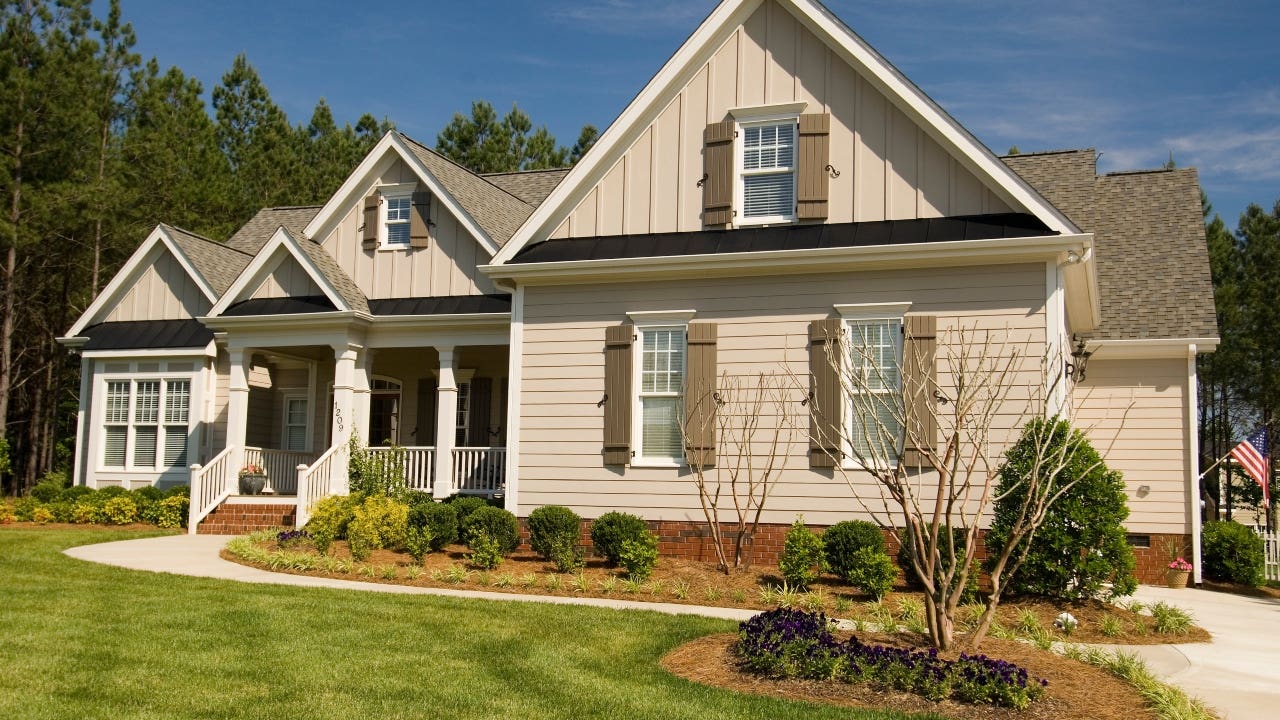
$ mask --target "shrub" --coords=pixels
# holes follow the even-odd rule
[[[519,522],[513,513],[500,508],[492,507],[487,505],[470,513],[462,524],[462,533],[469,547],[475,550],[477,540],[485,536],[497,543],[499,552],[504,555],[511,553],[519,546]]]
[[[16,517],[12,507],[6,502],[0,501],[0,524],[9,524],[15,521]]]
[[[73,523],[73,504],[65,502],[56,501],[45,506],[53,514],[54,522],[65,523]]]
[[[41,505],[34,508],[32,512],[32,522],[39,524],[46,524],[55,520],[54,513],[46,506]]]
[[[823,539],[805,527],[802,516],[799,515],[785,536],[783,550],[779,563],[779,569],[785,581],[795,588],[805,588],[818,577],[824,561]]]
[[[105,522],[105,516],[102,512],[102,503],[93,502],[89,500],[81,500],[73,505],[72,510],[72,522],[79,524],[92,524]]]
[[[129,524],[137,521],[138,517],[137,505],[130,497],[124,496],[111,497],[102,504],[100,512],[103,520],[108,524],[117,525]]]
[[[38,483],[30,489],[29,496],[41,503],[47,504],[56,500],[62,492],[63,488],[61,484],[57,483],[43,481]]]
[[[579,566],[581,553],[576,550],[580,536],[581,518],[569,508],[550,504],[533,510],[528,517],[528,523],[530,534],[530,546],[536,552],[554,563],[560,572],[567,572]]]
[[[967,550],[967,534],[963,528],[950,528],[951,543],[949,547],[946,541],[948,527],[940,528],[939,551],[940,556],[935,572],[939,578],[952,551],[955,555],[958,566]],[[901,568],[908,586],[914,589],[923,588],[923,583],[913,567],[914,549],[908,532],[904,530],[899,533],[902,541],[897,557],[897,563]],[[978,595],[978,580],[979,568],[976,562],[971,568],[961,602],[968,603],[975,601]],[[958,575],[952,579],[953,585],[959,581]]]
[[[104,502],[111,498],[128,495],[129,491],[123,487],[119,486],[106,486],[97,490],[93,497],[99,501]]]
[[[166,498],[177,497],[182,497],[188,500],[190,499],[190,486],[185,484],[173,486],[164,491]]]
[[[349,443],[348,480],[351,494],[359,497],[376,496],[385,496],[399,500],[404,498],[408,490],[405,478],[405,456],[403,448],[394,445],[389,452],[373,453],[361,445],[359,439],[353,435]]]
[[[643,581],[650,576],[659,556],[657,535],[646,530],[639,537],[626,539],[622,543],[619,554],[619,563],[626,571],[629,579],[633,581]]]
[[[407,529],[405,541],[405,549],[419,566],[421,565],[425,556],[433,550],[434,538],[430,526],[416,526],[411,522]]]
[[[358,505],[354,507],[352,517],[347,529],[348,540],[354,557],[361,560],[366,559],[372,549],[400,549],[404,547],[408,524],[408,505],[385,495],[368,496]],[[357,547],[362,551],[362,555],[357,555]]]
[[[165,492],[154,486],[143,486],[132,491],[131,494],[137,504],[141,506],[146,503],[157,502],[164,499]]]
[[[501,563],[504,557],[499,541],[490,536],[485,532],[481,531],[471,539],[470,545],[472,552],[470,559],[473,564],[484,570],[491,570],[497,568]]]
[[[1233,582],[1255,587],[1265,584],[1264,545],[1262,539],[1247,527],[1233,521],[1211,521],[1204,524],[1202,532],[1202,559],[1204,576],[1213,580]]]
[[[1029,594],[1073,600],[1099,597],[1109,582],[1111,596],[1131,595],[1136,589],[1135,560],[1123,524],[1129,513],[1121,473],[1109,470],[1080,430],[1072,428],[1065,419],[1034,420],[1026,425],[1019,440],[1006,451],[1004,463],[1000,466],[991,528],[985,540],[991,558],[1002,554],[1027,495],[1027,486],[1043,457],[1064,458],[1064,469],[1044,490],[1054,494],[1069,483],[1075,483],[1047,508],[1045,518],[1033,537],[1022,565],[1005,579],[1007,589],[1014,594]]]
[[[78,485],[62,489],[59,494],[58,501],[74,505],[78,501],[92,497],[97,493],[94,489],[87,486]]]
[[[592,522],[590,530],[590,536],[596,552],[608,559],[609,563],[615,566],[619,565],[623,543],[627,540],[641,540],[648,530],[644,520],[634,515],[615,511],[606,513]]]
[[[152,503],[141,509],[140,514],[141,519],[162,528],[176,528],[185,526],[188,520],[189,500],[184,496],[171,496]]]
[[[313,543],[319,552],[326,553],[334,540],[346,538],[349,524],[353,516],[354,502],[350,496],[329,496],[319,501],[312,510],[311,517],[305,526],[312,538]]]
[[[823,533],[822,537],[827,568],[836,575],[849,582],[848,574],[853,566],[855,553],[865,548],[869,548],[883,553],[885,549],[884,537],[878,525],[865,521],[843,521],[831,526]]]
[[[28,496],[17,499],[14,503],[13,510],[16,520],[22,522],[31,522],[33,518],[33,512],[40,505],[39,501],[34,498]]]
[[[846,582],[871,596],[877,601],[883,598],[892,588],[898,573],[897,564],[882,550],[877,550],[867,546],[854,552],[847,568],[847,573],[842,576]]]
[[[450,498],[449,503],[455,511],[459,528],[465,527],[465,522],[472,512],[482,508],[491,506],[485,499],[480,497],[467,495],[458,495]]]
[[[430,551],[438,551],[458,540],[458,521],[455,509],[452,504],[431,502],[411,506],[409,517],[409,527],[430,533]]]

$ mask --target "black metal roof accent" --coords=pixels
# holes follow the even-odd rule
[[[510,262],[520,264],[569,261],[698,255],[785,250],[898,245],[951,241],[1050,236],[1058,234],[1034,216],[1026,213],[1002,213],[949,217],[828,224],[786,225],[750,228],[548,240],[521,250]]]
[[[213,332],[196,319],[181,320],[160,320],[109,322],[98,324],[85,329],[81,334],[89,339],[82,349],[87,351],[96,350],[146,349],[169,348],[202,348],[213,340]]]
[[[386,316],[411,315],[432,315],[506,313],[511,312],[511,296],[507,294],[495,294],[493,295],[481,295],[370,299],[369,304],[371,312],[375,315]]]
[[[232,305],[223,312],[223,316],[247,316],[331,312],[336,310],[336,306],[325,296],[305,296],[278,298],[265,298],[245,300]]]

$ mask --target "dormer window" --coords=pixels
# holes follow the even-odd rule
[[[360,229],[362,248],[369,251],[419,249],[429,247],[431,222],[430,213],[432,195],[413,182],[380,186],[364,199],[363,214],[363,224]]]
[[[740,190],[742,214],[739,224],[793,222],[796,217],[796,120],[791,118],[781,121],[745,124],[741,126]]]
[[[410,231],[411,193],[383,195],[384,224],[385,234],[382,243],[384,247],[397,248],[407,247],[410,243]]]

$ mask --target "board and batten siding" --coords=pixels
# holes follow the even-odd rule
[[[1074,414],[1077,425],[1085,429],[1096,449],[1103,454],[1108,467],[1123,473],[1130,514],[1125,526],[1134,533],[1190,533],[1186,490],[1188,473],[1186,449],[1188,442],[1186,410],[1187,360],[1183,357],[1173,359],[1111,360],[1096,358],[1088,363],[1086,380],[1078,385],[1073,395]],[[1141,496],[1138,489],[1147,485],[1150,491]]]
[[[841,173],[830,181],[828,223],[838,223],[1008,212],[1009,207],[931,137],[785,9],[774,2],[766,2],[736,30],[650,123],[611,169],[552,233],[555,238],[702,230],[702,189],[697,184],[703,173],[703,130],[708,124],[729,118],[729,109],[806,101],[805,113],[830,113],[830,164]]]
[[[417,182],[417,176],[400,158],[385,161],[377,171],[377,179],[363,192],[321,244],[369,299],[490,294],[498,292],[490,280],[477,270],[477,266],[487,263],[492,257],[444,207],[437,198],[432,198],[429,248],[363,251],[359,229],[363,224],[363,198],[379,185]]]
[[[521,405],[520,508],[562,503],[590,519],[610,510],[632,512],[652,520],[696,520],[702,517],[694,482],[687,469],[604,466],[602,455],[604,411],[597,405],[604,393],[604,328],[626,321],[628,312],[696,309],[693,321],[718,323],[718,371],[748,379],[761,372],[779,372],[788,388],[786,397],[799,423],[785,456],[785,468],[769,502],[764,521],[789,523],[801,512],[809,523],[826,524],[865,515],[848,484],[840,475],[808,469],[807,410],[799,405],[807,390],[809,321],[835,315],[834,304],[911,301],[910,313],[936,313],[943,336],[960,328],[990,330],[993,341],[1008,339],[1028,361],[1017,382],[1028,387],[1037,383],[1045,330],[1043,265],[809,275],[771,278],[743,278],[621,283],[525,289]],[[1011,438],[1022,417],[1015,407],[997,421],[1004,436]],[[879,498],[879,492],[864,475],[857,487],[862,498]],[[806,383],[804,391],[785,376],[789,370]],[[1017,389],[1014,396],[1025,399],[1033,392],[1029,387]],[[730,462],[722,447],[720,463]],[[945,365],[938,372],[945,383]]]
[[[212,305],[177,259],[167,252],[163,252],[152,265],[145,270],[137,282],[115,306],[105,319],[106,322],[187,319],[207,314]]]
[[[286,253],[280,253],[280,260],[275,269],[265,278],[251,296],[255,299],[319,296],[324,294],[320,287],[316,284],[308,272],[291,256]]]

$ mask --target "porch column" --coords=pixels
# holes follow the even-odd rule
[[[439,374],[435,447],[435,482],[433,493],[436,498],[447,498],[454,493],[452,472],[453,466],[452,452],[455,440],[457,420],[457,397],[458,391],[456,383],[457,358],[453,346],[437,347],[439,358]]]
[[[235,473],[244,466],[245,449],[247,434],[247,424],[249,389],[247,379],[253,352],[248,348],[232,346],[228,348],[230,362],[228,388],[228,406],[226,440],[225,446],[234,449],[228,459],[229,473]]]
[[[352,419],[353,431],[364,446],[368,444],[370,416],[372,373],[374,351],[366,347],[363,352],[358,355],[354,372],[354,399]]]
[[[353,424],[356,365],[360,347],[353,344],[343,343],[333,345],[335,355],[334,386],[333,390],[334,402],[331,437],[333,445],[346,444],[351,437]]]

